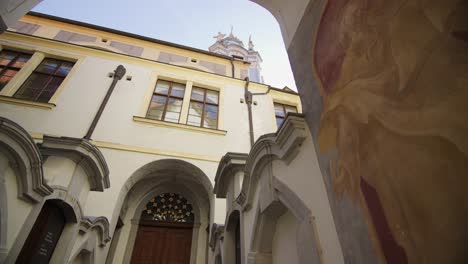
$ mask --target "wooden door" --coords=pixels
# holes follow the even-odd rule
[[[63,229],[65,225],[65,218],[61,209],[51,202],[46,202],[43,207],[30,233],[16,261],[17,264],[27,264],[31,263],[38,264],[47,264],[49,261],[54,251]]]
[[[190,264],[191,243],[193,228],[192,224],[178,223],[140,223],[133,250],[131,264]]]

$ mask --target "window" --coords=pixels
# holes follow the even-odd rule
[[[219,96],[219,92],[211,90],[201,88],[197,87],[193,87],[191,95],[187,124],[197,126],[208,128],[217,129],[218,125],[218,112]]]
[[[167,81],[162,80],[158,80],[151,100],[149,108],[147,112],[147,118],[178,123],[179,121],[185,90],[185,85],[183,84]]]
[[[190,223],[194,223],[194,216],[192,206],[187,200],[186,198],[179,194],[173,193],[165,193],[157,196],[151,199],[146,205],[145,209],[142,211],[141,220],[157,221],[162,222],[169,222]]]
[[[290,112],[295,113],[297,113],[297,108],[294,106],[286,105],[284,104],[274,103],[275,113],[277,127],[279,128],[283,122],[286,117],[286,114]]]
[[[2,50],[0,53],[0,92],[8,83],[19,71],[30,58],[32,56],[29,54],[7,50]]]
[[[46,58],[39,65],[13,96],[15,98],[16,98],[39,102],[48,102],[70,71],[75,63],[56,59]]]

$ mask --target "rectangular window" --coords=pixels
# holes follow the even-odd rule
[[[294,106],[286,105],[284,104],[274,103],[275,113],[277,127],[279,128],[284,121],[288,112],[297,113],[297,108]]]
[[[179,83],[168,81],[158,80],[155,88],[149,108],[146,117],[152,119],[166,121],[171,122],[178,123],[179,121],[185,90],[185,85]]]
[[[0,53],[0,92],[8,83],[20,70],[26,63],[30,59],[31,55],[29,54],[14,51],[6,50],[2,50]]]
[[[191,95],[187,124],[197,126],[208,128],[217,129],[218,125],[218,116],[219,96],[219,92],[211,90],[201,88],[197,87],[193,87]]]
[[[63,81],[71,70],[74,64],[74,63],[57,59],[45,58],[39,65],[13,96],[15,98],[16,98],[39,102],[48,102]]]

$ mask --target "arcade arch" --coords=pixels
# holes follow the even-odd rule
[[[148,222],[141,218],[143,212],[147,207],[148,202],[161,195],[170,194],[183,197],[190,203],[193,209],[193,226],[191,223],[192,232],[190,236],[190,263],[204,263],[207,258],[208,232],[206,231],[209,226],[213,200],[213,188],[209,179],[199,168],[192,164],[185,161],[174,159],[163,159],[146,164],[136,171],[126,182],[123,187],[119,196],[119,200],[120,204],[114,213],[118,219],[119,218],[123,225],[114,235],[113,244],[109,253],[107,263],[131,263],[132,256],[137,250],[138,245],[139,230],[141,231],[143,226],[148,226]],[[146,228],[148,232],[159,232],[155,229],[150,229]],[[178,227],[176,225],[169,223],[163,223],[167,225],[173,225],[173,229]],[[162,226],[155,223],[154,226]]]

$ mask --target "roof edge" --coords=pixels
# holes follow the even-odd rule
[[[228,60],[232,60],[232,57],[223,55],[211,52],[196,48],[161,40],[136,34],[118,30],[96,25],[69,19],[46,14],[32,11],[31,11],[26,14],[31,16],[53,20],[66,23],[98,30],[129,37],[146,41],[150,42],[187,50],[211,56],[222,58]],[[238,62],[243,62],[242,60]]]

